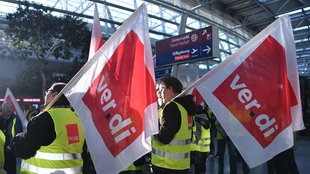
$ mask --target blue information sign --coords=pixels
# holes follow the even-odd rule
[[[171,76],[172,68],[173,67],[165,67],[167,68],[156,69],[155,72],[155,76],[156,80],[157,80],[162,77],[165,76]]]
[[[194,61],[206,59],[214,57],[219,57],[218,28],[210,26],[202,29],[183,34],[156,42],[156,67],[164,66]]]

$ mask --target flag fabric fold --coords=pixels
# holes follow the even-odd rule
[[[118,173],[127,167],[136,160],[145,154],[151,151],[151,135],[158,133],[157,101],[155,83],[154,67],[149,37],[148,18],[145,4],[142,4],[105,43],[97,52],[93,58],[89,60],[65,87],[62,92],[68,99],[75,110],[82,123],[90,153],[96,169],[97,173]]]
[[[302,117],[296,54],[295,46],[291,24],[289,16],[283,16],[270,25],[220,64],[202,77],[189,88],[195,87],[207,103],[251,169],[252,168],[259,165],[270,159],[277,154],[293,146],[293,132],[304,129]]]
[[[25,129],[28,122],[26,118],[26,116],[17,102],[17,101],[13,94],[9,88],[7,88],[6,91],[4,99],[4,102],[8,102],[12,104],[14,111],[14,112],[20,119],[22,123],[23,127],[23,129]]]
[[[88,60],[90,60],[101,47],[102,46],[104,42],[103,41],[101,30],[99,14],[98,13],[97,5],[95,2],[94,11],[93,24],[92,28],[92,32],[90,45],[89,52]]]

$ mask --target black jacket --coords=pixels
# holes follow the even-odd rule
[[[26,131],[18,134],[14,137],[9,146],[11,150],[15,153],[16,157],[22,158],[23,159],[27,159],[35,156],[37,150],[39,150],[41,146],[46,146],[50,144],[54,141],[56,137],[56,133],[54,127],[55,126],[53,120],[51,116],[48,112],[40,112],[39,114],[31,118],[32,119],[28,122]],[[83,169],[83,173],[90,173],[90,170],[94,170],[92,162],[89,154],[87,149],[86,140],[83,147],[83,153],[82,155],[84,164]],[[69,106],[69,102],[62,95],[58,101],[54,103],[53,107],[62,107]]]
[[[161,119],[160,121],[159,119],[159,133],[157,137],[160,142],[164,144],[169,144],[179,130],[181,125],[181,114],[177,106],[174,102],[169,102],[165,107],[164,105],[163,115]],[[193,101],[193,96],[189,95],[185,96],[182,96],[174,99],[174,101],[178,103],[184,107],[187,111],[189,115],[195,115],[197,110],[196,104]]]
[[[181,125],[181,114],[179,109],[176,104],[176,103],[172,102],[168,102],[165,107],[164,105],[163,114],[159,122],[159,134],[155,135],[155,139],[156,137],[161,143],[165,144],[169,144],[179,130]],[[196,105],[193,101],[193,96],[189,95],[188,96],[184,96],[174,99],[174,101],[183,106],[187,111],[189,115],[195,115],[197,109]],[[162,174],[188,174],[188,169],[182,170],[174,170],[168,169],[153,165],[153,169],[155,173]]]

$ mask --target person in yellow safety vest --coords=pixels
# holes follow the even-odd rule
[[[146,164],[146,156],[148,155],[145,155],[143,156],[134,162],[121,172],[118,174],[143,174],[144,170],[145,172]]]
[[[45,110],[30,120],[27,126],[27,130],[15,136],[10,145],[10,149],[15,152],[15,155],[22,158],[21,173],[83,173],[83,154],[88,148],[83,148],[85,144],[85,138],[80,121],[70,107],[70,104],[66,97],[62,94],[52,105],[50,109]],[[47,90],[45,97],[45,106],[52,102],[53,100],[66,84],[62,83],[55,83]]]
[[[167,76],[160,78],[158,82],[160,95],[159,95],[162,99],[163,105],[163,109],[159,113],[159,134],[152,136],[152,144],[151,163],[153,172],[157,174],[188,174],[190,166],[190,148],[192,132],[192,115],[196,115],[196,105],[193,101],[193,96],[189,95],[183,96],[178,96],[182,91],[183,87],[181,83],[176,77],[171,76]]]
[[[207,156],[210,151],[210,123],[208,117],[205,113],[201,113],[194,116],[194,120],[193,133],[191,148],[191,158],[192,170],[194,170],[194,173],[197,174],[205,173],[206,171],[206,160]],[[199,108],[200,112],[203,112],[202,107]]]
[[[31,118],[39,113],[39,110],[35,108],[31,103],[30,105],[29,103],[28,108],[26,112],[26,119],[29,121]]]
[[[13,138],[19,133],[23,131],[23,128],[22,123],[19,117],[19,116],[14,113],[14,105],[10,102],[4,102],[2,105],[2,117],[0,117],[0,128],[6,136],[5,149],[4,153],[5,157],[4,170],[8,173],[13,174],[17,173],[17,169],[19,169],[21,160],[15,156],[15,154],[8,150],[9,145]]]
[[[2,130],[0,130],[0,174],[2,174],[4,171],[3,170],[5,159],[4,155],[5,141],[6,138],[4,132],[3,134]]]

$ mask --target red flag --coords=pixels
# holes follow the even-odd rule
[[[194,96],[194,100],[196,104],[203,106],[204,106],[204,99],[203,98],[197,89],[198,88],[193,88],[192,92],[188,93]]]
[[[24,129],[25,127],[26,129],[26,126],[28,122],[26,118],[26,116],[17,102],[16,98],[14,96],[9,88],[7,88],[4,99],[4,102],[8,102],[12,104],[14,111],[14,112],[20,119],[22,123]]]
[[[95,3],[94,13],[93,22],[92,32],[90,45],[89,52],[88,60],[90,60],[101,47],[102,46],[104,42],[103,41],[101,30],[100,21],[98,12],[97,8],[97,4]]]
[[[92,59],[88,61],[71,81],[66,86],[63,91],[74,108],[82,123],[91,155],[94,162],[97,173],[117,173],[121,171],[145,154],[151,151],[151,143],[150,139],[151,135],[158,133],[157,99],[156,94],[154,68],[149,37],[148,18],[145,4],[142,4],[125,22],[102,47],[95,55]]]
[[[249,166],[251,168],[260,165],[279,153],[293,146],[293,132],[304,129],[302,117],[298,75],[297,66],[295,44],[289,15],[278,19],[228,58],[196,82],[193,86],[197,89],[213,112]]]

